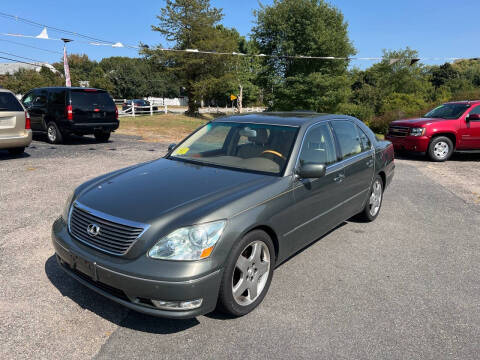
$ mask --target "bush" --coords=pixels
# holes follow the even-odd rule
[[[367,105],[361,105],[349,103],[343,103],[339,105],[338,113],[352,116],[357,118],[361,120],[367,124],[369,124],[372,119],[374,115],[374,109]]]

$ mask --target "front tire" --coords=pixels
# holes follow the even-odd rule
[[[49,122],[47,125],[47,139],[49,143],[54,144],[59,144],[63,142],[63,137],[61,132],[57,125],[53,122]]]
[[[365,221],[370,222],[374,221],[377,217],[380,211],[383,199],[384,184],[382,179],[378,174],[374,180],[371,187],[369,197],[363,210],[358,215],[361,219]]]
[[[452,142],[448,137],[443,136],[439,136],[432,139],[428,149],[428,155],[431,160],[435,162],[443,162],[449,159],[453,153],[454,149],[454,146]]]
[[[263,300],[269,288],[272,279],[275,262],[275,250],[270,236],[263,231],[259,230],[254,230],[243,237],[233,248],[227,261],[220,288],[218,304],[218,309],[230,315],[237,316],[242,316],[247,314],[259,305]]]

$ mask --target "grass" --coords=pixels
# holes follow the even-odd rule
[[[116,133],[130,135],[141,136],[143,141],[154,142],[168,142],[172,143],[180,141],[193,131],[213,118],[210,114],[203,114],[199,117],[192,117],[180,114],[160,114],[151,116],[148,115],[133,117],[120,117],[120,126]]]

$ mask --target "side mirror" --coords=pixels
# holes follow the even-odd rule
[[[305,165],[299,167],[296,171],[296,174],[301,178],[307,179],[310,178],[320,178],[326,175],[326,166],[323,164],[303,164]]]
[[[471,114],[467,116],[466,119],[467,123],[469,121],[480,121],[480,114]]]
[[[168,147],[168,152],[170,152],[175,148],[177,144],[175,143],[171,143]]]

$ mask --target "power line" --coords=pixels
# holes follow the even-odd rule
[[[0,51],[0,53],[24,59],[34,61],[40,63],[45,63],[44,61],[40,61],[35,59],[30,58],[21,56],[14,54],[6,52]]]
[[[92,41],[111,44],[112,45],[116,44],[115,42],[101,39],[97,38],[87,35],[82,34],[72,31],[51,26],[44,24],[39,23],[28,19],[13,15],[2,12],[0,12],[0,16],[7,18],[11,20],[18,21],[34,26],[45,28],[45,27],[51,30],[83,38]]]
[[[58,54],[62,55],[63,53],[58,51],[50,50],[41,48],[34,46],[21,43],[14,41],[4,39],[0,39],[0,41],[2,41],[10,43],[17,45],[31,48],[51,53]]]
[[[3,59],[15,62],[19,62],[20,63],[32,65],[38,67],[42,67],[42,65],[40,65],[28,62],[22,61],[15,59],[8,58],[6,57],[0,56],[0,59]]]

